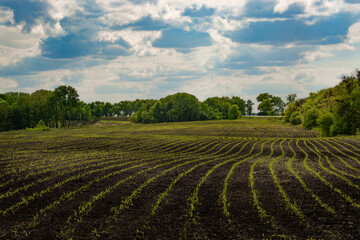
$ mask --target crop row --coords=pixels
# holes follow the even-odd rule
[[[202,203],[207,204],[215,203],[216,208],[209,211],[220,211],[219,224],[225,233],[247,231],[256,238],[277,236],[290,237],[294,234],[291,230],[291,224],[296,224],[304,230],[301,234],[307,237],[324,237],[334,238],[343,234],[352,237],[352,232],[360,223],[356,217],[360,211],[360,146],[356,141],[338,138],[321,139],[315,138],[262,138],[260,133],[259,138],[183,137],[154,137],[130,136],[113,138],[75,137],[55,141],[47,144],[38,152],[30,141],[17,143],[20,139],[1,140],[1,147],[12,145],[12,153],[1,159],[3,168],[0,173],[0,217],[1,221],[0,234],[7,238],[30,238],[38,236],[40,227],[52,218],[56,220],[49,234],[54,238],[80,238],[85,231],[93,237],[106,238],[116,233],[135,237],[150,236],[157,222],[165,216],[172,219],[177,230],[177,236],[183,238],[214,237],[214,232],[204,224]],[[335,224],[327,229],[318,225],[312,214],[314,207],[324,220]],[[214,187],[217,197],[206,197],[210,190],[207,182],[219,179],[218,184]],[[132,226],[121,228],[125,221],[133,216],[134,211],[140,215]],[[263,232],[257,232],[260,227],[249,220],[255,216],[264,224]],[[240,206],[249,206],[241,217],[238,213]],[[352,224],[345,227],[340,224],[351,220]],[[241,230],[241,223],[253,230]],[[175,205],[178,209],[166,208],[170,204]],[[274,202],[276,211],[272,207]]]

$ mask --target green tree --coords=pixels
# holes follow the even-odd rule
[[[292,113],[289,120],[291,121],[289,122],[293,125],[298,125],[302,123],[301,114],[299,111],[296,111]]]
[[[267,93],[261,93],[256,98],[259,103],[258,108],[259,112],[258,115],[276,115],[283,114],[284,108],[285,108],[285,104],[281,98],[280,97],[271,95]]]
[[[353,120],[352,134],[356,134],[356,132],[358,132],[360,128],[360,86],[357,86],[352,92],[350,98],[350,107],[352,112]],[[360,71],[357,71],[357,73],[360,77]]]
[[[293,102],[289,104],[285,110],[284,115],[284,119],[282,119],[286,122],[290,122],[290,118],[292,114],[292,113],[296,111],[296,108],[294,102]]]
[[[9,125],[10,121],[9,116],[9,107],[8,105],[4,103],[5,101],[1,103],[3,104],[0,104],[0,132],[2,131],[6,131],[10,129]]]
[[[238,106],[239,107],[239,111],[243,114],[247,113],[246,112],[245,107],[246,104],[244,100],[237,96],[233,96],[231,97],[233,98],[229,99],[229,103],[233,105],[234,104]]]
[[[68,120],[68,124],[67,125],[70,126],[72,111],[78,106],[79,96],[75,88],[68,86],[63,85],[58,87],[54,90],[55,100],[56,98],[56,110],[57,114],[55,115],[59,115],[62,123],[61,126],[65,128],[66,124],[66,120]]]
[[[194,121],[199,119],[200,115],[200,104],[197,98],[194,96],[190,94],[186,93],[178,93],[173,95],[167,96],[164,100],[166,104],[167,101],[172,103],[171,106],[171,110],[167,113],[171,120],[172,121]]]
[[[41,120],[43,121],[46,126],[50,126],[54,120],[55,113],[54,110],[54,103],[51,99],[55,96],[53,91],[45,90],[41,89],[36,91],[31,94],[31,99],[33,106],[32,106],[34,110],[34,117],[33,122],[37,123]]]
[[[288,95],[287,95],[286,99],[287,101],[287,105],[288,105],[293,102],[294,102],[297,96],[297,94],[293,93]]]
[[[321,135],[325,137],[331,136],[330,135],[330,131],[332,124],[333,126],[334,121],[334,117],[332,113],[330,112],[325,112],[327,113],[322,113],[319,117],[317,121],[317,122],[321,129]]]
[[[258,102],[261,102],[266,99],[271,99],[272,97],[273,96],[267,93],[262,93],[258,95],[256,99]]]
[[[249,99],[249,101],[248,99],[245,106],[246,112],[247,115],[252,115],[252,112],[254,103]]]
[[[228,119],[233,120],[233,119],[237,119],[240,112],[239,109],[238,105],[235,105],[235,104],[231,106],[228,111]]]
[[[303,125],[305,129],[311,129],[316,126],[317,126],[317,121],[316,123],[318,116],[318,112],[314,106],[310,104],[304,104],[304,120]]]
[[[271,99],[271,101],[273,104],[273,109],[275,114],[283,114],[284,108],[285,108],[285,104],[281,98],[277,96],[273,96]]]
[[[273,111],[273,105],[272,101],[268,98],[263,98],[261,102],[258,107],[259,112],[258,115],[271,115]]]

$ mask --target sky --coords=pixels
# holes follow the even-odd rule
[[[291,93],[295,93],[300,97],[306,97],[311,92],[336,85],[343,74],[351,74],[356,68],[360,68],[360,0],[172,0],[0,0],[0,92],[18,91],[31,93],[39,89],[53,90],[60,85],[70,85],[76,88],[82,101],[89,102],[98,100],[113,102],[150,98],[157,99],[179,92],[185,92],[195,95],[201,101],[214,96],[239,96],[244,99],[252,99],[254,103],[258,94],[265,92],[284,98]]]

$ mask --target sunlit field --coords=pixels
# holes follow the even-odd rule
[[[240,120],[234,120],[152,124],[134,124],[129,122],[105,120],[82,128],[54,129],[44,132],[29,131],[25,130],[0,133],[0,239],[205,239],[360,239],[360,137],[321,138],[318,131],[305,130],[301,127],[286,125],[278,118],[245,118]]]

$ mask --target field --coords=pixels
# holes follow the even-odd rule
[[[360,138],[354,137],[320,138],[318,132],[287,125],[276,119],[243,119],[234,121],[215,121],[155,124],[148,125],[134,124],[124,121],[102,121],[88,127],[65,129],[53,129],[47,132],[31,132],[25,130],[0,134],[0,239],[203,239],[360,239]]]

